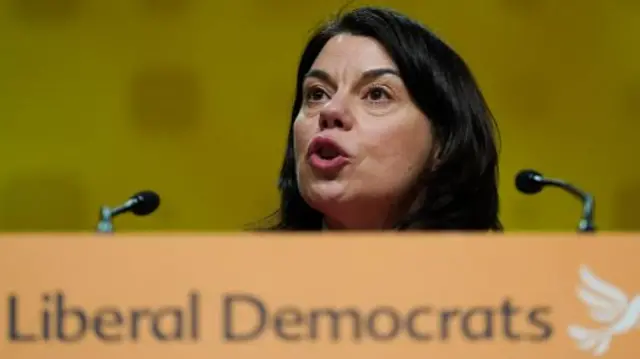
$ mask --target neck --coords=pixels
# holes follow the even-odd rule
[[[341,221],[331,217],[325,217],[323,224],[325,229],[330,230],[387,230],[393,228],[393,221],[382,219],[377,219],[371,218],[367,219],[363,218],[358,218],[344,219]]]
[[[389,201],[385,203],[381,201],[375,201],[375,203],[360,203],[342,204],[338,205],[331,211],[324,211],[325,215],[323,222],[323,229],[332,230],[391,230],[400,218],[415,208],[423,200],[424,192],[419,195],[405,196],[406,200],[396,201]]]
[[[351,204],[339,204],[334,210],[325,212],[324,223],[325,228],[329,230],[392,230],[394,225],[404,211],[400,211],[398,206],[384,205],[379,202],[375,204],[363,204],[359,205]]]

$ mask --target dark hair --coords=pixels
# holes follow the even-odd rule
[[[497,186],[498,170],[498,152],[494,138],[495,121],[467,65],[452,49],[421,24],[392,10],[372,7],[363,7],[346,13],[318,29],[311,38],[303,52],[297,72],[295,100],[293,106],[285,156],[280,173],[279,188],[281,195],[280,209],[276,212],[278,223],[270,229],[285,230],[318,230],[322,228],[323,215],[309,206],[300,194],[296,177],[295,156],[293,146],[293,122],[297,116],[302,103],[302,83],[306,74],[326,43],[334,36],[344,33],[375,39],[384,47],[396,65],[413,101],[430,120],[434,129],[435,141],[439,149],[437,169],[426,167],[418,185],[427,189],[417,208],[395,225],[397,229],[448,230],[502,230],[498,215],[499,199]]]

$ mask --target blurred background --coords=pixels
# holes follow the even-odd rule
[[[0,0],[0,231],[93,231],[101,204],[117,205],[139,190],[152,188],[162,196],[162,206],[149,218],[124,216],[116,221],[116,230],[236,230],[271,213],[278,206],[277,177],[285,143],[298,58],[311,30],[345,5],[345,1],[218,0]],[[516,171],[532,167],[549,176],[563,178],[594,194],[597,201],[596,224],[605,231],[640,230],[640,217],[633,212],[640,201],[640,168],[633,164],[640,151],[638,107],[640,103],[640,2],[636,0],[459,0],[437,1],[396,0],[352,3],[350,7],[369,4],[392,7],[422,21],[457,50],[472,68],[499,123],[501,134],[501,216],[508,231],[533,230],[574,231],[580,214],[580,203],[558,189],[547,189],[535,197],[518,194],[512,182]]]

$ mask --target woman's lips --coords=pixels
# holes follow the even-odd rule
[[[327,137],[317,136],[310,143],[308,151],[308,163],[314,168],[326,172],[337,172],[350,162],[349,156],[343,148],[339,146],[337,142]]]

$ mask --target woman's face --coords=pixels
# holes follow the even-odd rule
[[[405,200],[417,177],[427,162],[432,148],[432,136],[430,122],[412,101],[394,63],[379,43],[370,38],[345,34],[333,37],[325,46],[313,64],[303,83],[303,104],[294,123],[294,130],[297,178],[301,194],[310,206],[329,216],[340,212],[339,207],[365,211],[378,205],[381,209]]]

